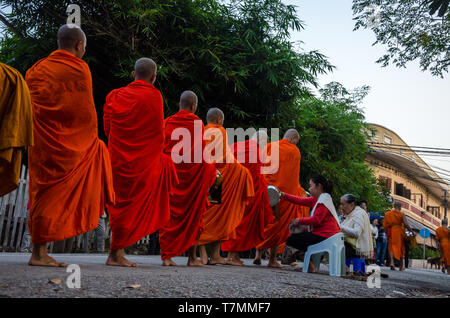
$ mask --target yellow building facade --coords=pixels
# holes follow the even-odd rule
[[[368,144],[371,150],[366,158],[366,162],[373,170],[377,178],[383,180],[385,185],[390,191],[393,200],[398,201],[402,203],[402,210],[406,215],[411,227],[417,232],[424,227],[429,228],[432,238],[425,240],[426,245],[436,248],[436,242],[434,238],[436,229],[441,225],[441,221],[444,217],[444,190],[449,190],[449,186],[428,166],[396,133],[389,129],[380,125],[374,124],[368,124],[371,129],[371,142]],[[416,237],[418,244],[423,243],[423,239],[417,235]]]

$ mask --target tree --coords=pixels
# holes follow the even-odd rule
[[[202,119],[209,107],[219,107],[225,111],[227,127],[278,127],[283,132],[295,125],[301,134],[302,166],[302,182],[305,186],[313,173],[324,173],[334,181],[338,195],[349,192],[365,197],[374,209],[383,206],[373,174],[364,164],[363,158],[367,148],[362,130],[363,115],[357,106],[368,90],[364,87],[350,93],[338,84],[329,85],[322,90],[322,97],[315,98],[309,87],[318,87],[317,76],[333,70],[333,66],[317,51],[305,52],[298,49],[290,40],[290,31],[302,29],[302,23],[296,14],[295,7],[285,5],[279,0],[234,0],[221,2],[214,0],[130,0],[122,1],[104,0],[94,1],[80,0],[76,2],[81,8],[82,27],[87,34],[87,52],[85,58],[92,71],[96,107],[99,118],[99,132],[104,139],[102,125],[103,103],[108,92],[131,81],[130,75],[135,59],[144,56],[152,57],[159,65],[156,85],[163,93],[166,117],[176,112],[180,93],[187,88],[195,91],[199,97],[199,115]],[[9,6],[12,13],[6,16],[8,30],[0,43],[0,59],[24,72],[39,59],[45,57],[56,48],[56,31],[66,20],[66,3],[56,0],[0,0],[3,6]]]
[[[374,173],[364,162],[368,151],[367,143],[369,127],[364,123],[364,115],[358,106],[369,91],[369,87],[365,86],[349,91],[338,83],[332,82],[320,90],[321,96],[299,100],[297,106],[298,116],[296,127],[300,134],[300,140],[299,144],[302,154],[301,183],[307,189],[309,185],[309,178],[316,174],[322,174],[334,183],[334,202],[338,207],[340,196],[346,193],[352,193],[358,198],[367,200],[370,211],[384,211],[390,207],[388,193],[380,182],[375,178]]]
[[[156,85],[162,92],[165,103],[165,114],[170,115],[177,111],[180,92],[187,89],[195,91],[199,97],[199,116],[203,117],[209,107],[219,107],[225,111],[227,125],[237,127],[247,124],[275,128],[298,97],[312,94],[308,87],[317,86],[316,75],[333,70],[333,66],[318,52],[297,52],[289,39],[290,31],[302,29],[302,25],[293,6],[284,5],[280,0],[249,1],[239,0],[228,1],[223,3],[215,0],[134,0],[120,1],[106,0],[94,1],[80,0],[82,26],[88,37],[86,59],[92,71],[96,106],[99,117],[100,134],[103,134],[102,123],[102,109],[106,94],[113,89],[129,83],[134,61],[141,56],[152,57],[159,66]],[[0,44],[0,59],[24,72],[37,60],[48,55],[56,46],[55,36],[59,26],[66,22],[66,3],[56,0],[4,0],[1,4],[10,6],[12,13],[7,17],[9,26],[7,34]]]
[[[376,36],[375,44],[387,44],[387,53],[376,62],[386,66],[391,63],[399,67],[405,67],[407,62],[419,59],[421,71],[429,70],[433,75],[443,77],[450,65],[450,10],[448,10],[449,0],[353,0],[353,6],[354,20],[356,20],[355,30],[362,28],[372,30]]]

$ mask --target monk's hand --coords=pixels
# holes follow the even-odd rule
[[[285,193],[284,192],[280,192],[280,197],[284,199],[285,197]]]

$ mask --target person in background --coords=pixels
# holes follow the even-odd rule
[[[356,258],[358,257],[371,258],[373,253],[372,236],[370,226],[370,221],[367,212],[357,205],[357,201],[355,196],[351,194],[346,194],[341,197],[341,203],[343,211],[346,216],[345,220],[341,223],[341,229],[345,236],[344,241],[346,258]]]
[[[378,230],[378,235],[376,241],[376,264],[383,267],[385,258],[386,253],[388,240],[387,239],[387,235],[385,230],[382,224],[384,222],[380,221],[381,224]]]
[[[408,268],[409,266],[409,253],[410,247],[412,247],[416,246],[415,236],[413,232],[409,230],[406,230],[405,233],[406,234],[404,243],[405,245],[405,268]]]
[[[103,253],[105,249],[105,231],[106,229],[105,224],[106,212],[104,212],[102,216],[99,219],[99,223],[97,228],[87,233],[83,236],[83,252],[88,253],[89,253],[89,249],[92,236],[95,232],[96,247],[98,253]]]
[[[360,200],[358,203],[358,204],[364,211],[368,212],[368,208],[367,203],[365,200]]]
[[[28,253],[32,251],[32,247],[31,236],[28,229],[28,224],[25,224],[25,230],[23,234],[22,239],[21,245],[19,251],[23,253],[27,252]],[[29,207],[29,203],[27,203],[27,208],[26,213],[27,213],[26,217],[26,221],[28,218],[29,210],[28,212]]]
[[[373,257],[371,260],[372,263],[375,262],[376,250],[376,243],[378,235],[378,220],[377,218],[373,218],[371,221],[370,227],[371,229],[372,238],[374,250]]]

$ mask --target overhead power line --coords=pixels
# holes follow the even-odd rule
[[[396,147],[409,148],[415,148],[426,149],[439,150],[450,151],[450,148],[443,148],[431,147],[417,146],[413,146],[397,144],[388,144],[384,143],[374,142],[369,141],[368,143],[374,145],[380,145]]]

